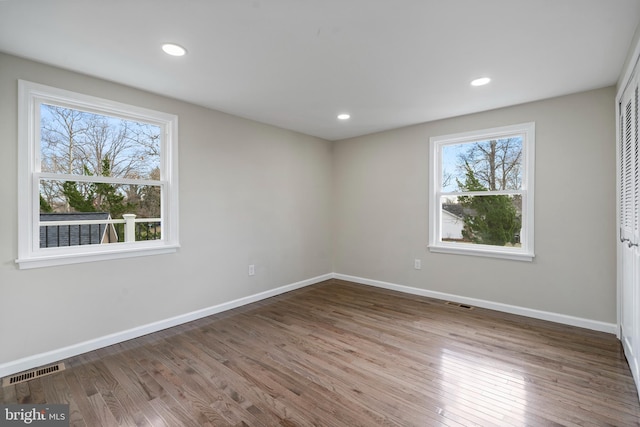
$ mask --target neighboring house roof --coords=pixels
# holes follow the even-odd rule
[[[447,212],[457,217],[462,218],[464,213],[464,209],[462,205],[454,203],[448,203],[442,205],[442,209]]]
[[[81,224],[77,225],[49,225],[40,227],[40,248],[48,247],[71,246],[117,242],[117,234],[113,224]],[[105,212],[83,212],[79,213],[40,213],[40,221],[72,221],[95,220],[111,220],[110,214]]]

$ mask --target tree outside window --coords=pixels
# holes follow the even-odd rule
[[[117,184],[99,181],[97,177],[118,178],[151,181],[160,181],[160,127],[154,125],[42,103],[40,112],[41,128],[40,156],[42,172],[63,175],[80,175],[84,177],[96,177],[95,181],[80,181],[56,179],[40,179],[40,199],[41,213],[74,213],[103,212],[113,219],[122,219],[124,214],[134,214],[138,218],[161,218],[160,196],[161,190],[159,185]],[[160,224],[152,224],[153,234],[148,234],[149,223],[137,225],[138,239],[161,238]],[[124,241],[124,224],[115,224],[117,241]]]

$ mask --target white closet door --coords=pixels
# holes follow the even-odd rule
[[[619,106],[619,178],[619,247],[618,254],[619,258],[620,296],[620,332],[624,350],[637,385],[640,385],[640,365],[638,361],[640,354],[640,251],[638,246],[640,242],[640,156],[638,126],[639,117],[638,104],[639,92],[637,76],[635,72],[629,84],[623,94]]]

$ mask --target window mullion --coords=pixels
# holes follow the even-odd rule
[[[440,192],[441,196],[449,196],[453,197],[458,196],[476,196],[499,195],[515,195],[522,194],[526,192],[526,190],[496,190],[492,191],[479,191],[457,192]]]
[[[95,183],[120,184],[127,185],[154,185],[152,186],[162,185],[164,181],[158,180],[136,179],[87,175],[78,175],[38,172],[40,173],[34,173],[35,180],[52,180]]]

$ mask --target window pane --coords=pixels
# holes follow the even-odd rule
[[[78,182],[42,179],[40,183],[40,221],[55,222],[64,221],[64,225],[48,224],[40,225],[40,247],[55,247],[112,243],[128,241],[151,240],[158,240],[162,238],[160,225],[161,211],[161,185],[123,185],[92,182]],[[135,237],[127,238],[124,223],[108,224],[109,220],[122,220],[124,214],[136,214]],[[98,224],[86,224],[88,220],[106,222]],[[138,221],[145,218],[154,219],[154,221]]]
[[[493,195],[446,197],[442,197],[440,205],[441,213],[441,241],[446,242],[455,242],[459,243],[514,247],[520,247],[520,239],[522,224],[522,195]]]
[[[106,223],[92,224],[82,223],[82,221],[105,221],[109,219],[108,213],[96,212],[90,212],[84,213],[77,212],[73,213],[40,213],[40,222],[60,222],[65,221],[65,224],[46,224],[40,226],[40,248],[65,247],[83,245],[91,245],[124,242],[123,224],[110,224]],[[76,222],[74,225],[67,222]]]
[[[521,136],[507,138],[456,144],[442,145],[442,191],[446,192],[467,191],[509,190],[518,190],[522,188],[522,154],[523,140]]]
[[[113,219],[121,219],[123,214],[134,214],[139,218],[159,218],[161,214],[161,185],[153,185],[111,184],[92,182],[79,182],[43,179],[40,182],[40,213],[49,213],[94,212],[105,212],[110,214]]]
[[[154,173],[159,176],[161,143],[161,128],[158,126],[46,104],[40,104],[41,131],[40,152],[42,172],[94,176],[107,176],[129,178],[152,179]]]
[[[93,245],[126,242],[125,223],[108,223],[92,224],[82,223],[82,221],[108,220],[108,214],[95,212],[91,213],[46,214],[40,214],[40,221],[55,222],[65,221],[65,224],[46,224],[40,226],[40,248],[65,247],[84,245]],[[162,240],[161,221],[144,221],[135,223],[133,237],[134,241]],[[78,222],[70,225],[69,222]]]

